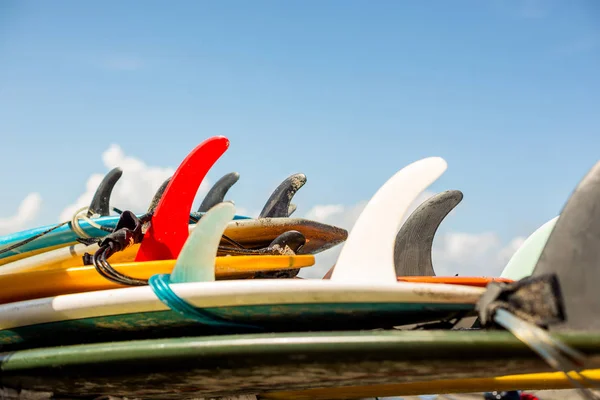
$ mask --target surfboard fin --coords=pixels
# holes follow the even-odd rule
[[[223,234],[228,224],[233,218],[235,214],[235,207],[232,202],[222,202],[210,208],[198,222],[196,227],[192,231],[181,250],[171,274],[170,279],[171,283],[204,282],[215,281],[215,267],[218,248]]]
[[[291,200],[298,190],[305,184],[307,180],[305,175],[301,173],[297,173],[292,175],[284,180],[275,190],[268,199],[258,218],[270,218],[289,217],[295,210],[295,204],[292,209]]]
[[[116,167],[107,173],[99,185],[93,197],[87,212],[87,217],[92,217],[93,215],[108,216],[110,215],[110,198],[114,187],[123,174],[122,168]]]
[[[229,140],[223,136],[216,136],[206,140],[196,147],[182,162],[168,183],[154,211],[151,221],[138,250],[135,261],[143,261],[173,259],[177,258],[189,235],[188,225],[192,204],[202,181],[210,169],[229,147]]]
[[[377,191],[367,204],[355,223],[343,246],[330,279],[335,281],[386,283],[397,282],[394,258],[395,239],[404,216],[413,202],[424,190],[441,176],[447,168],[447,164],[445,160],[439,157],[430,157],[415,162],[403,168],[395,174],[383,185]]]
[[[554,228],[558,217],[554,217],[542,225],[528,237],[512,256],[501,273],[500,277],[514,280],[518,280],[531,275],[550,234]]]
[[[501,284],[495,283],[489,287],[487,296],[478,305],[483,326],[490,321],[492,314],[489,308],[505,306],[516,312],[526,315],[528,319],[542,326],[548,326],[549,331],[600,331],[600,297],[597,293],[600,282],[600,206],[600,162],[598,162],[580,182],[565,205],[552,230],[531,275],[511,284]]]
[[[267,247],[256,249],[250,249],[244,248],[240,245],[237,247],[223,246],[219,246],[219,255],[296,255],[301,248],[306,244],[306,237],[300,232],[295,230],[291,230],[278,235]],[[226,238],[230,241],[232,239]]]
[[[394,263],[397,276],[435,276],[432,260],[432,247],[436,231],[444,219],[463,199],[463,193],[458,190],[449,190],[434,195],[417,207],[402,226],[396,237],[394,252]]]
[[[280,235],[276,238],[270,243],[269,247],[272,248],[280,247],[282,250],[281,254],[285,254],[287,251],[291,251],[295,255],[306,243],[306,239],[304,235],[300,232],[296,230],[290,230]],[[287,248],[289,250],[284,250]]]
[[[172,177],[169,177],[163,182],[154,195],[149,205],[147,212],[149,213],[154,212],[168,185]]]
[[[205,212],[214,206],[224,201],[224,197],[232,186],[239,180],[240,174],[236,172],[232,172],[227,174],[222,177],[214,184],[205,197],[197,211],[200,212]]]
[[[306,243],[306,238],[300,231],[291,230],[280,235],[270,243],[268,248],[273,254],[284,255],[295,255]],[[264,272],[257,272],[254,276],[255,279],[287,279],[296,277],[300,270],[299,268],[297,269],[288,269]]]
[[[561,212],[531,275],[511,284],[490,283],[476,306],[482,326],[497,324],[510,331],[534,350],[552,367],[563,372],[585,369],[586,360],[584,354],[569,347],[546,332],[563,332],[598,333],[600,329],[600,297],[597,293],[600,285],[600,203],[600,162],[598,162],[579,183]],[[594,398],[568,375],[567,376],[586,398]]]

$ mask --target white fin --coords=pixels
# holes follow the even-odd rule
[[[230,202],[222,202],[212,207],[201,217],[196,226],[191,232],[186,242],[181,250],[171,274],[170,279],[171,283],[204,282],[215,281],[215,265],[218,248],[223,234],[227,225],[233,218],[235,214],[235,206]]]
[[[410,164],[399,171],[394,175],[378,190],[365,207],[348,236],[336,263],[331,279],[336,281],[355,282],[389,283],[397,281],[394,262],[394,253],[395,239],[405,215],[412,204],[422,192],[440,177],[448,167],[446,161],[440,157],[429,157]]]

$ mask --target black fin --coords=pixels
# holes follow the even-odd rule
[[[433,196],[418,206],[402,226],[396,237],[394,253],[394,260],[397,276],[436,276],[432,263],[432,249],[435,233],[444,219],[463,199],[463,193],[458,190],[449,190]]]
[[[211,208],[216,205],[224,201],[224,198],[228,191],[239,179],[240,175],[236,172],[232,172],[225,175],[218,180],[209,191],[205,197],[197,211],[200,212],[207,212]]]
[[[266,203],[258,218],[267,218],[288,217],[290,214],[290,209],[291,201],[296,192],[306,183],[306,175],[299,173],[290,176],[279,185],[272,194]]]
[[[296,254],[299,249],[306,244],[306,239],[304,235],[298,231],[292,230],[283,233],[276,238],[270,243],[269,247],[271,248],[278,244],[281,248],[285,248],[287,246]]]
[[[533,271],[532,277],[555,275],[558,279],[566,321],[550,327],[551,331],[575,330],[580,331],[600,331],[600,297],[598,293],[600,285],[600,162],[598,162],[581,181],[562,210]]]
[[[166,188],[170,181],[172,177],[170,177],[164,181],[155,194],[152,199],[147,211],[148,213],[153,212],[156,208],[166,189]]]
[[[87,212],[87,216],[90,217],[95,214],[99,214],[101,216],[106,216],[110,215],[110,198],[114,187],[123,174],[122,168],[116,167],[107,173],[96,190]]]
[[[290,250],[295,255],[299,249],[306,243],[306,239],[304,235],[298,231],[292,230],[280,235],[271,242],[267,249],[271,254],[290,254]],[[299,268],[295,269],[290,269],[262,272],[257,272],[254,277],[256,279],[287,279],[296,277],[300,270]]]
[[[510,284],[490,283],[476,305],[481,325],[485,327],[493,323],[498,309],[503,308],[521,319],[556,332],[577,331],[581,332],[600,331],[600,297],[597,293],[600,286],[600,162],[598,162],[579,183],[562,210],[531,275]]]

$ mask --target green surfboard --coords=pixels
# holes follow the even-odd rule
[[[6,387],[53,392],[56,398],[73,395],[88,397],[105,395],[149,399],[191,399],[200,397],[254,394],[271,391],[409,382],[418,380],[471,378],[519,373],[547,372],[551,370],[534,352],[507,331],[357,331],[351,332],[335,332],[233,335],[132,341],[42,348],[0,354],[0,384]],[[600,355],[600,342],[594,334],[562,334],[556,336],[567,344],[588,354]]]

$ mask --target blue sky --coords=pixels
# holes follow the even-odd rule
[[[107,172],[100,155],[114,142],[128,155],[155,166],[176,167],[191,149],[210,135],[223,134],[231,140],[231,148],[208,175],[213,181],[229,171],[240,171],[241,178],[230,194],[239,206],[259,209],[278,182],[293,172],[305,172],[309,181],[296,198],[301,213],[318,204],[353,204],[368,199],[397,169],[426,156],[443,156],[450,168],[430,190],[461,189],[466,196],[446,226],[465,232],[495,231],[503,240],[526,234],[557,214],[577,183],[600,156],[600,4],[596,1],[350,1],[125,1],[82,2],[0,1],[0,131],[3,151],[0,160],[0,179],[4,182],[0,218],[11,216],[28,193],[39,192],[44,202],[34,225],[55,222],[62,210],[83,192],[90,174]]]

